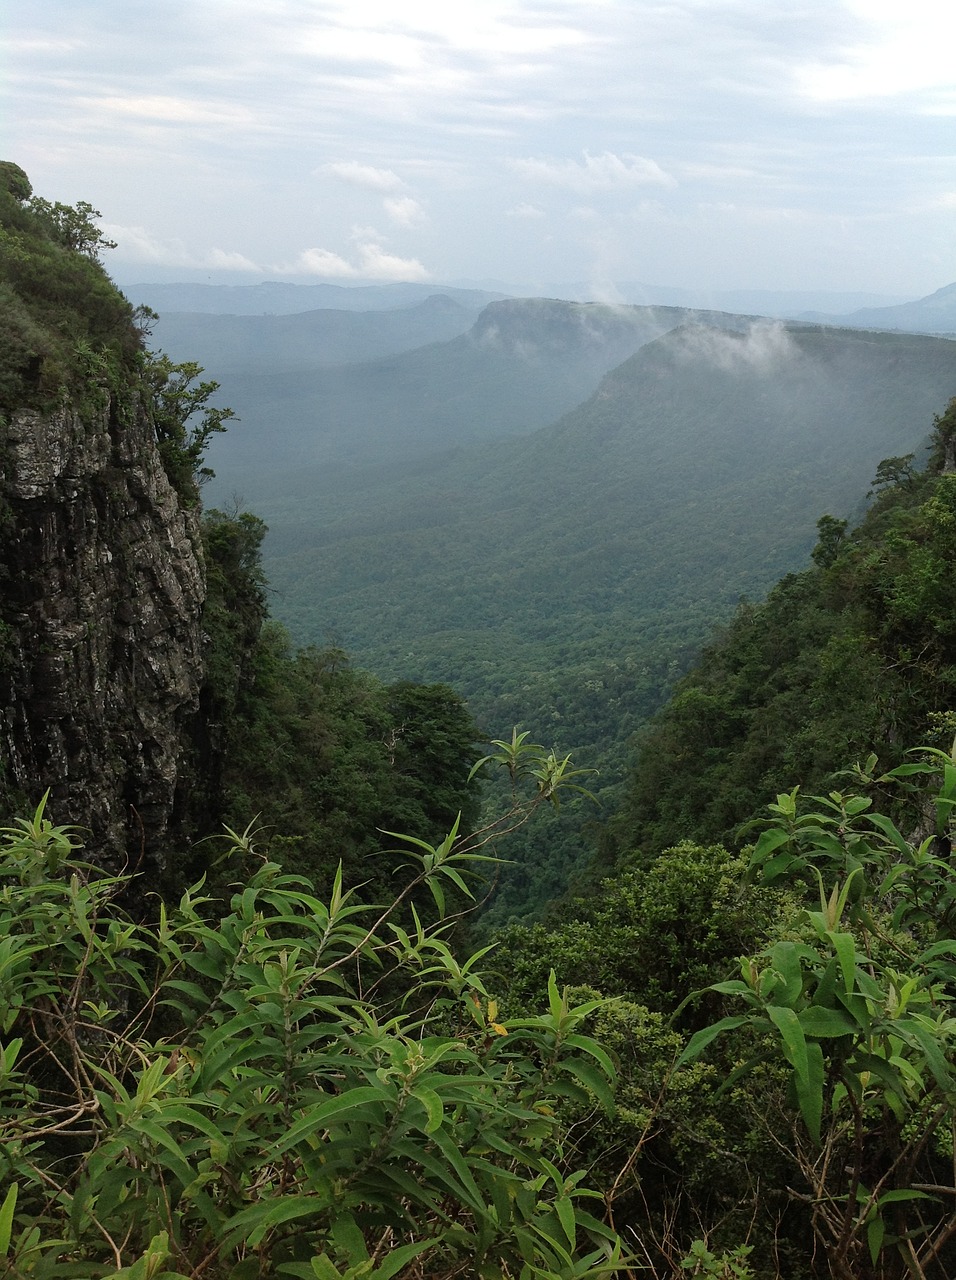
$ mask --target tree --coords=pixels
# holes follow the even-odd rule
[[[82,201],[72,206],[34,196],[30,201],[29,208],[47,227],[52,237],[65,249],[79,253],[99,263],[102,251],[116,247],[116,242],[108,239],[94,221],[102,216],[90,203]]]
[[[872,482],[873,488],[868,496],[872,496],[876,490],[895,486],[911,487],[915,474],[913,460],[915,455],[911,454],[885,458],[879,462],[875,476]]]
[[[160,454],[170,480],[182,498],[191,506],[197,501],[197,487],[214,474],[203,463],[211,437],[226,430],[225,423],[236,416],[231,408],[219,409],[209,405],[209,399],[220,389],[216,381],[198,381],[203,368],[195,362],[174,363],[164,352],[154,355],[143,353],[142,376],[150,397],[151,412]]]

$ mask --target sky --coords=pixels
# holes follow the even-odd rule
[[[348,284],[398,280],[522,284],[578,280],[610,298],[623,280],[691,289],[853,290],[900,298],[919,298],[956,278],[956,5],[947,0],[360,0],[7,0],[0,105],[5,156],[25,168],[37,193],[51,200],[91,202],[116,246],[106,263],[118,282],[184,279],[224,283],[277,279]]]

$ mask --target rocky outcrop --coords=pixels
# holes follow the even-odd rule
[[[103,393],[99,408],[81,413],[68,406],[48,414],[26,409],[0,421],[0,764],[6,790],[19,792],[31,806],[50,788],[49,816],[89,828],[85,843],[90,859],[110,868],[159,862],[180,798],[183,745],[197,701],[202,669],[200,616],[204,581],[196,514],[182,507],[162,468],[148,414],[133,396],[123,405]]]

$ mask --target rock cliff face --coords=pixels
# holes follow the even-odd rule
[[[88,827],[87,856],[106,867],[157,863],[182,798],[181,761],[189,724],[196,706],[202,670],[200,617],[204,580],[196,515],[182,509],[162,467],[148,415],[135,397],[122,404],[104,394],[96,410],[19,411],[0,421],[0,755],[6,790],[19,792],[30,807],[50,788],[49,816]]]

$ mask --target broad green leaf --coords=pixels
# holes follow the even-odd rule
[[[784,1044],[785,1055],[799,1078],[805,1085],[809,1084],[809,1070],[807,1056],[807,1043],[797,1015],[791,1008],[769,1005],[766,1011],[770,1019],[779,1030]]]
[[[841,1037],[856,1032],[857,1027],[844,1011],[813,1005],[799,1012],[798,1018],[805,1035],[815,1038]]]
[[[232,1248],[241,1242],[248,1246],[257,1247],[269,1232],[292,1221],[309,1216],[314,1217],[328,1206],[315,1196],[287,1195],[283,1197],[261,1201],[238,1212],[227,1223],[222,1237],[223,1247]]]
[[[576,1222],[574,1205],[567,1196],[559,1196],[555,1201],[554,1206],[562,1228],[571,1248],[576,1247]]]
[[[853,935],[846,933],[840,933],[827,929],[826,936],[831,943],[837,955],[843,977],[845,993],[850,994],[854,992],[856,985],[856,947]]]
[[[479,1214],[485,1214],[485,1204],[471,1171],[456,1144],[457,1140],[444,1129],[439,1129],[432,1136],[432,1140],[438,1148],[445,1159],[454,1170],[467,1196],[466,1203]]]
[[[750,1021],[751,1015],[726,1017],[713,1024],[696,1032],[675,1063],[676,1069],[688,1062],[694,1061],[712,1041],[725,1031],[732,1030]]]
[[[18,1192],[18,1183],[13,1183],[8,1190],[3,1203],[0,1207],[0,1258],[6,1257],[9,1249]]]
[[[427,1117],[427,1122],[425,1126],[425,1133],[431,1134],[441,1127],[444,1116],[442,1101],[434,1090],[423,1085],[416,1085],[412,1090],[412,1096],[422,1103],[426,1111]]]
[[[877,1212],[870,1219],[867,1225],[867,1241],[872,1264],[875,1266],[883,1245],[886,1230],[884,1221],[881,1215]]]
[[[291,1126],[285,1136],[275,1147],[276,1154],[283,1154],[304,1139],[308,1138],[344,1117],[347,1113],[377,1104],[387,1106],[392,1100],[379,1086],[358,1086],[335,1096],[304,1115]],[[377,1122],[378,1117],[373,1115],[372,1119]]]
[[[563,1061],[561,1065],[564,1070],[572,1074],[590,1090],[609,1114],[614,1114],[614,1098],[606,1077],[600,1072],[591,1063],[578,1058],[570,1058]]]
[[[605,1073],[609,1080],[613,1081],[616,1076],[614,1065],[608,1053],[594,1040],[589,1037],[576,1034],[565,1037],[564,1044],[587,1054],[597,1062]]]
[[[438,1237],[418,1241],[389,1250],[388,1254],[382,1263],[369,1274],[369,1280],[389,1280],[413,1259],[438,1242]]]
[[[803,986],[803,973],[797,948],[793,942],[784,941],[776,944],[771,950],[771,963],[774,970],[780,975],[784,982],[784,987],[776,993],[779,1002],[792,1009],[802,992]]]

